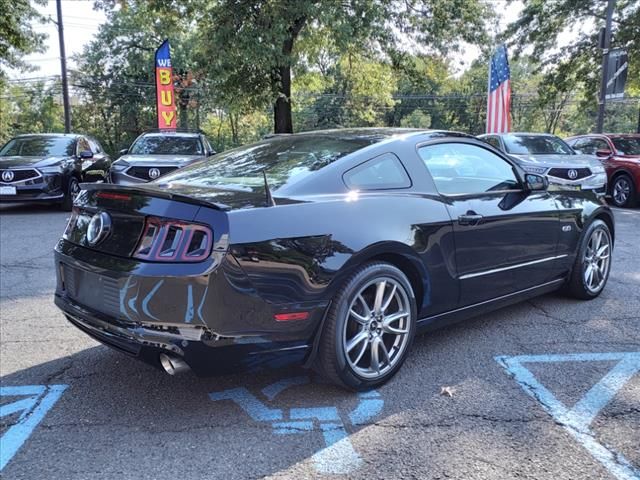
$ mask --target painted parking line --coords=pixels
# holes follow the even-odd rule
[[[630,463],[625,457],[610,446],[598,441],[589,427],[597,415],[615,396],[620,389],[635,375],[640,371],[640,352],[625,352],[621,353],[596,353],[545,355],[498,356],[495,360],[506,369],[526,392],[540,403],[544,409],[596,459],[619,480],[640,480],[640,470]],[[598,382],[571,408],[559,401],[553,393],[541,384],[523,364],[538,363],[586,362],[601,362],[603,361],[617,361],[616,365]]]
[[[32,385],[30,386],[0,386],[0,400],[4,397],[24,397],[5,404],[0,404],[0,418],[22,412],[16,423],[10,427],[0,438],[0,473],[13,457],[48,412],[60,398],[68,385]]]
[[[210,398],[214,401],[231,400],[241,407],[253,421],[271,422],[272,433],[276,435],[289,435],[321,432],[325,443],[325,447],[313,453],[312,458],[317,472],[323,474],[338,474],[345,475],[353,472],[362,465],[362,460],[350,441],[346,425],[350,424],[354,426],[363,425],[367,423],[381,412],[385,402],[375,390],[358,394],[359,404],[343,419],[338,406],[318,406],[290,408],[275,408],[270,406],[244,387],[210,393]],[[281,393],[291,387],[309,384],[312,380],[307,376],[300,376],[280,380],[262,389],[259,394],[271,402]]]

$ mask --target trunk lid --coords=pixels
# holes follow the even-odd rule
[[[158,189],[150,189],[134,186],[124,186],[108,184],[82,184],[83,189],[74,202],[74,211],[63,237],[70,242],[87,248],[122,257],[132,257],[145,230],[148,217],[173,220],[187,223],[202,224],[216,230],[213,237],[217,237],[228,231],[225,206],[185,195],[177,192]],[[110,224],[108,233],[103,240],[93,245],[88,241],[87,234],[91,220],[98,212],[107,212]]]

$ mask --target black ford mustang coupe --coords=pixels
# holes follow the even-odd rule
[[[390,129],[324,131],[275,136],[216,156],[141,186],[84,185],[55,254],[58,281],[54,300],[73,324],[103,343],[174,373],[189,368],[200,374],[300,361],[319,370],[334,382],[355,389],[368,389],[386,381],[399,370],[417,333],[561,288],[580,300],[599,296],[608,279],[614,236],[613,214],[592,192],[547,190],[546,178],[524,172],[504,154],[471,136],[451,132]]]

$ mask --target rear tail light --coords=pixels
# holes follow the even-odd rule
[[[206,226],[179,221],[148,217],[143,234],[133,256],[142,260],[166,262],[195,262],[202,261],[210,255],[212,247],[213,235],[211,229]]]

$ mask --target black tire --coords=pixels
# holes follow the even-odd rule
[[[598,297],[605,287],[610,273],[611,263],[611,257],[613,244],[610,230],[606,223],[601,220],[595,220],[586,228],[582,236],[576,258],[569,278],[566,287],[566,293],[575,298],[585,300],[590,300]],[[607,251],[608,259],[602,273],[602,284],[596,289],[590,287],[590,283],[588,282],[589,274],[588,268],[595,269],[594,264],[589,258],[592,252],[592,240],[600,231],[605,236],[608,243],[608,247]]]
[[[79,182],[77,178],[72,176],[68,181],[63,201],[61,205],[62,210],[67,211],[72,211],[73,203],[75,196],[79,191]]]
[[[632,207],[636,205],[636,188],[631,177],[626,174],[620,174],[614,178],[610,191],[612,204],[617,207],[624,208]]]
[[[412,287],[405,274],[395,266],[384,262],[372,262],[362,266],[343,284],[334,297],[325,321],[319,344],[318,353],[314,366],[317,371],[334,383],[353,390],[368,390],[386,382],[400,369],[408,354],[415,334],[416,316],[416,303]],[[389,301],[386,308],[380,308],[380,317],[376,317],[371,309],[368,325],[363,323],[347,312],[358,307],[352,304],[359,295],[369,298],[369,292],[375,293],[382,282],[382,297]],[[362,362],[366,362],[367,352],[372,366],[374,362],[373,346],[376,345],[375,364],[378,368],[370,373],[359,374],[358,359],[352,367],[353,357],[347,360],[347,337],[354,326],[353,336],[368,335],[361,352],[356,357]],[[390,324],[384,322],[394,316],[399,318],[391,322],[398,327],[391,327],[397,332],[389,332]],[[381,351],[382,362],[376,363]],[[373,328],[377,320],[378,329]],[[407,333],[398,334],[399,330]]]

